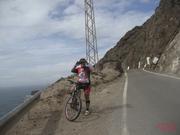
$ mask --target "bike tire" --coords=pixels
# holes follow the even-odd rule
[[[65,115],[67,120],[70,121],[75,121],[79,116],[81,112],[82,106],[82,102],[80,97],[76,95],[72,96],[70,96],[67,101],[65,105]],[[77,110],[72,107],[71,104],[74,97],[77,101],[78,106]],[[69,111],[73,112],[74,111],[75,112],[73,116],[70,116],[70,112]]]

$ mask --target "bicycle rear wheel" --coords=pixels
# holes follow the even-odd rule
[[[76,120],[79,116],[81,111],[82,105],[82,103],[80,97],[76,95],[72,96],[70,96],[66,103],[65,108],[65,115],[67,120],[72,121]]]

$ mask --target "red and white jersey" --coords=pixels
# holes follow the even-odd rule
[[[78,76],[78,82],[83,83],[90,83],[90,73],[93,69],[93,66],[89,64],[85,65],[85,66],[81,64],[75,67],[75,68],[77,72]]]

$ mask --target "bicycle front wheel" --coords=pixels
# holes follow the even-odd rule
[[[65,115],[67,120],[72,121],[76,120],[79,116],[81,112],[82,104],[81,100],[79,96],[75,95],[76,96],[70,96],[67,101],[65,107]]]

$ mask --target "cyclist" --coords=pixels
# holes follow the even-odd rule
[[[91,89],[90,73],[92,72],[93,68],[94,67],[85,60],[87,59],[81,58],[75,65],[71,71],[71,72],[76,73],[77,73],[78,77],[78,81],[77,88],[79,89],[83,89],[84,91],[84,95],[86,102],[86,108],[85,115],[88,115],[89,114],[90,100],[90,96],[89,98]]]

